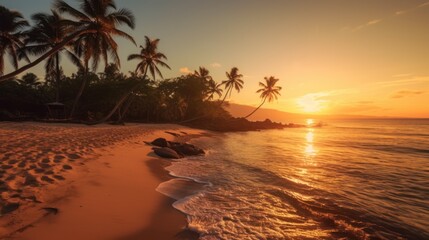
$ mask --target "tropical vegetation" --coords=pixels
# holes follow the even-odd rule
[[[136,63],[135,71],[125,74],[120,71],[119,47],[115,39],[119,36],[137,44],[133,37],[119,28],[123,26],[135,29],[134,15],[130,10],[117,8],[115,0],[77,0],[79,8],[75,8],[65,1],[55,0],[50,13],[37,13],[31,16],[32,23],[31,27],[20,13],[0,6],[0,119],[36,119],[48,121],[77,121],[92,124],[110,121],[121,123],[125,121],[152,122],[176,122],[205,121],[209,119],[231,119],[230,115],[223,107],[234,91],[239,92],[244,86],[243,76],[236,66],[226,73],[227,79],[220,82],[215,81],[206,67],[201,67],[190,74],[164,79],[162,69],[171,69],[167,62],[167,56],[158,50],[160,41],[146,36],[139,52],[129,55],[128,61]],[[279,79],[271,77],[265,79],[266,83],[260,83],[262,104],[246,117],[250,116],[266,102],[276,99],[282,87],[275,86]],[[61,66],[64,55],[76,66],[76,72],[66,77]],[[45,73],[44,80],[27,70],[45,61]],[[5,74],[5,58],[9,58],[12,68],[9,73]],[[104,63],[104,71],[98,72],[101,61]],[[19,61],[24,61],[22,67]],[[55,107],[54,113],[50,108]]]

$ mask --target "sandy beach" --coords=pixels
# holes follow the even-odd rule
[[[0,239],[101,239],[123,240],[142,239],[192,239],[196,237],[194,233],[185,230],[187,224],[185,215],[170,206],[175,201],[163,195],[155,190],[161,183],[172,179],[163,168],[169,164],[169,160],[164,160],[151,153],[151,146],[146,145],[143,141],[151,141],[159,136],[171,140],[175,138],[168,131],[184,136],[201,134],[202,131],[175,125],[158,125],[128,124],[124,126],[101,125],[97,126],[32,123],[0,123],[0,205],[1,209],[0,226]]]

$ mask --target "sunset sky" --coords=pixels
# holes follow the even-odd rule
[[[265,76],[274,76],[280,79],[279,85],[283,87],[281,99],[264,106],[288,112],[326,114],[341,114],[416,117],[429,117],[429,2],[413,0],[361,0],[349,1],[339,0],[313,1],[299,0],[294,1],[278,0],[179,0],[116,0],[118,7],[133,10],[137,22],[135,30],[123,29],[135,37],[138,44],[142,44],[145,35],[161,39],[159,50],[166,54],[172,70],[162,70],[166,78],[175,77],[203,66],[207,67],[216,81],[225,80],[225,72],[236,65],[244,75],[245,87],[239,94],[233,93],[232,102],[256,106],[261,101],[255,92]],[[0,5],[23,12],[27,20],[32,13],[49,11],[52,0],[0,0]],[[127,55],[139,52],[139,48],[124,40],[119,40],[122,72],[133,71],[137,62],[126,62]],[[62,65],[67,74],[77,70],[65,60]],[[30,70],[43,78],[43,64]],[[10,72],[10,65],[5,72]],[[70,4],[76,1],[68,0]]]

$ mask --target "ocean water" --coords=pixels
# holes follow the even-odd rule
[[[181,178],[159,185],[158,190],[177,199],[173,206],[187,215],[190,228],[200,233],[200,239],[334,239],[429,239],[429,120],[401,120],[365,120],[328,122],[327,126],[320,128],[307,128],[219,134],[212,137],[194,139],[193,143],[207,150],[208,154],[204,157],[189,158],[177,161],[167,168],[172,174]],[[185,194],[174,194],[171,190],[172,185],[192,180],[199,183],[199,188],[189,188]]]

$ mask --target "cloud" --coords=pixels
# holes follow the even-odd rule
[[[346,27],[342,28],[342,30],[355,32],[365,28],[379,23],[383,21],[384,20],[395,17],[399,17],[399,16],[407,14],[420,8],[423,8],[429,6],[429,1],[424,3],[423,3],[412,8],[400,10],[396,11],[393,15],[394,16],[388,16],[382,19],[381,18],[375,19],[368,21],[365,23],[355,27]]]
[[[413,76],[412,75],[411,73],[405,73],[403,74],[398,74],[391,76],[394,78],[401,78]]]
[[[361,114],[365,112],[371,112],[375,111],[380,112],[378,111],[388,110],[386,109],[376,105],[373,101],[357,101],[355,102],[348,102],[339,104],[335,107],[334,107],[332,112],[344,114]]]
[[[411,96],[424,94],[426,92],[422,91],[418,91],[406,90],[400,90],[402,91],[398,91],[391,96],[391,98],[397,99]]]
[[[213,68],[220,68],[222,65],[220,63],[216,62],[212,63],[209,65]]]
[[[418,6],[418,8],[423,8],[421,7],[429,6],[429,1],[427,2],[426,2]]]
[[[408,13],[408,11],[406,10],[401,10],[394,13],[397,15],[402,15]]]
[[[411,77],[410,77],[402,79],[389,81],[385,81],[375,82],[374,84],[379,86],[382,87],[387,87],[398,86],[409,85],[425,83],[429,83],[429,76],[413,76]]]
[[[190,71],[188,67],[183,67],[179,69],[180,72],[186,74],[192,73],[191,69]]]
[[[376,24],[382,21],[381,19],[375,19],[370,21],[369,21],[364,25],[368,26]]]
[[[348,31],[355,32],[370,26],[380,23],[380,22],[384,20],[380,19],[373,19],[371,20],[370,20],[365,23],[358,26],[352,27],[345,27],[341,30],[345,31]]]
[[[399,16],[400,15],[408,14],[408,13],[416,10],[420,8],[423,8],[429,6],[429,2],[424,2],[426,3],[423,3],[415,7],[408,9],[400,10],[396,12],[395,11],[395,15]]]

